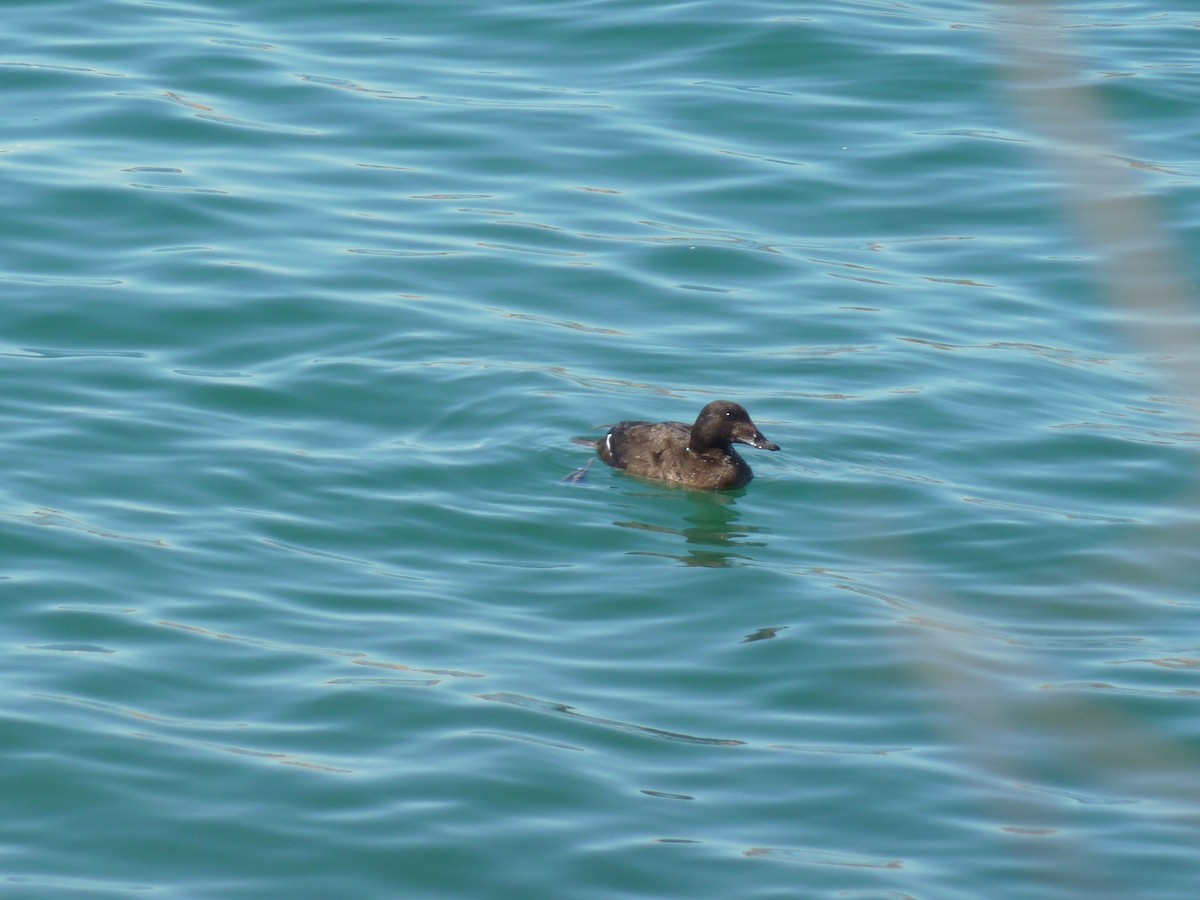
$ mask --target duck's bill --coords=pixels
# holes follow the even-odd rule
[[[758,449],[762,449],[772,451],[777,451],[781,448],[776,444],[768,440],[761,433],[748,437],[738,437],[734,439],[738,442],[743,443]]]

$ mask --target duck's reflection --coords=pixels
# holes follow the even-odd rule
[[[632,551],[636,555],[646,555],[674,559],[685,565],[705,567],[725,567],[750,557],[738,549],[765,546],[765,540],[746,540],[751,536],[765,533],[760,528],[736,524],[741,515],[737,509],[737,499],[744,491],[722,492],[700,492],[672,490],[662,491],[662,496],[671,499],[681,498],[685,504],[681,526],[632,521],[618,521],[613,524],[623,527],[681,536],[688,546],[686,553],[677,554],[655,551]],[[677,507],[673,504],[664,504],[658,508],[664,511]]]

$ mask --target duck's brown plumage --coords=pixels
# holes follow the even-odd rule
[[[714,401],[703,408],[694,423],[628,421],[615,424],[596,444],[600,458],[609,465],[639,476],[671,482],[695,490],[723,490],[743,487],[754,477],[750,467],[731,446],[736,441],[761,449],[778,450],[779,446],[766,439],[754,424],[743,407],[730,401]]]

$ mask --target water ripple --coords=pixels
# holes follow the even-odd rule
[[[573,707],[522,695],[502,692],[492,694],[476,695],[478,699],[508,704],[619,730],[643,736],[675,742],[716,746],[739,746],[745,742],[737,740],[708,738],[689,735],[603,718],[586,715],[575,711]]]
[[[903,868],[902,860],[875,858],[824,850],[797,848],[773,848],[757,847],[744,851],[744,856],[819,866],[837,866],[855,868],[899,869]]]

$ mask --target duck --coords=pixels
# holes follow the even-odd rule
[[[607,433],[595,443],[599,458],[610,466],[640,477],[671,483],[691,490],[716,491],[737,489],[745,486],[753,477],[752,469],[731,445],[735,442],[770,451],[779,451],[779,445],[767,439],[753,422],[744,407],[729,400],[718,400],[705,405],[693,424],[673,421],[655,423],[644,421],[622,421],[608,427]]]

